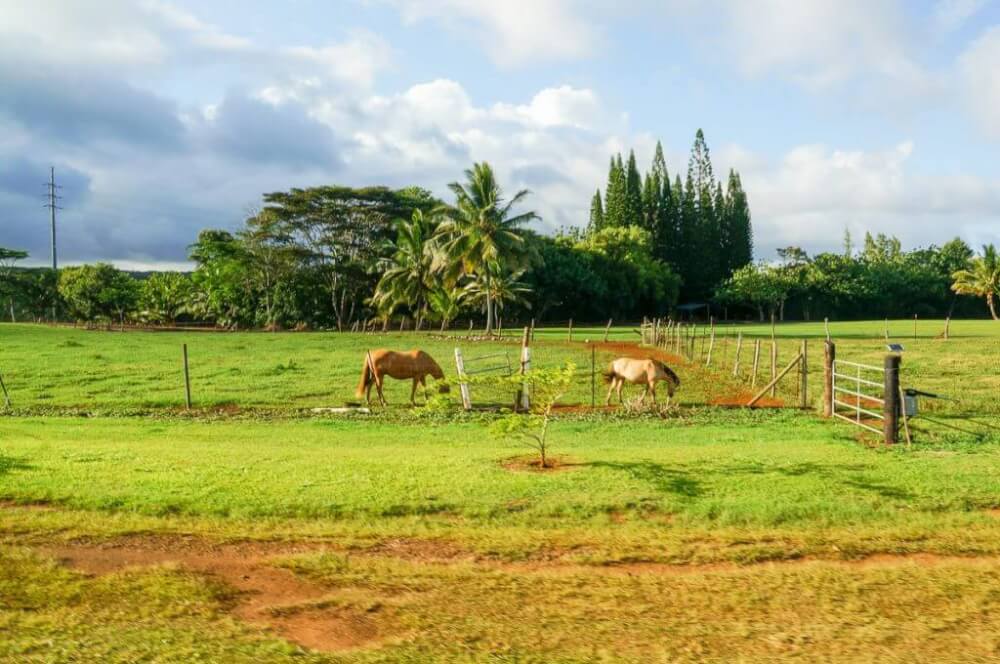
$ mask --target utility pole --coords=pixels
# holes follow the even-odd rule
[[[57,199],[62,198],[56,194],[56,190],[60,188],[55,184],[54,167],[50,167],[50,180],[47,184],[48,192],[48,203],[43,206],[50,209],[51,241],[51,253],[52,267],[53,271],[57,271],[58,267],[57,258],[56,230],[56,209],[63,209],[56,205]]]
[[[51,244],[51,256],[53,273],[57,274],[58,270],[56,232],[56,209],[63,209],[57,205],[57,200],[62,197],[57,195],[56,190],[62,188],[55,184],[54,167],[50,167],[50,180],[46,185],[48,189],[48,201],[43,207],[49,208],[50,212]],[[53,322],[55,322],[57,315],[56,304],[54,300],[53,305],[52,314]]]

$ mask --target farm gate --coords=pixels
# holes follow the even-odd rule
[[[835,346],[828,341],[827,345],[825,410],[826,414],[883,437],[886,443],[893,444],[898,441],[899,419],[901,410],[900,367],[900,356],[893,354],[886,356],[882,367],[836,358]]]

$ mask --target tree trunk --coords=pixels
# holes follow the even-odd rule
[[[993,320],[1000,320],[1000,317],[998,317],[995,305],[994,294],[989,292],[986,297],[988,306]]]
[[[13,298],[11,297],[9,301],[10,309],[11,321],[12,323],[16,323],[15,309],[14,307]]]
[[[486,282],[486,307],[487,311],[486,334],[487,336],[492,335],[494,326],[494,319],[493,302],[491,290],[491,286],[489,273],[488,270],[485,276]]]

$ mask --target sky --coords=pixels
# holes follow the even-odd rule
[[[867,231],[897,235],[908,248],[942,243],[957,235],[975,246],[1000,238],[1000,0],[636,0],[613,3],[594,0],[131,0],[0,0],[0,246],[28,250],[34,265],[49,262],[49,221],[44,199],[50,167],[55,167],[59,195],[58,232],[61,264],[105,260],[127,269],[186,267],[186,249],[202,228],[237,228],[266,192],[324,184],[422,186],[447,199],[447,186],[478,160],[491,162],[508,192],[527,187],[543,233],[586,224],[592,192],[604,187],[610,154],[634,149],[641,168],[648,168],[657,139],[663,143],[671,176],[684,173],[696,129],[704,129],[717,175],[740,171],[753,213],[757,259],[772,260],[776,248],[793,244],[812,252],[841,249],[846,228],[858,239]]]

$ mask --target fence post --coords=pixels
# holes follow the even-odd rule
[[[533,317],[530,322],[530,334],[529,332],[530,341],[532,342],[534,341],[535,333],[535,320]]]
[[[597,348],[591,345],[590,350],[590,409],[593,410],[597,405]]]
[[[572,342],[573,328],[573,319],[571,318],[569,319],[568,330],[568,341]]]
[[[884,324],[884,337],[886,342],[890,341],[889,340],[889,330],[888,319],[886,316]]]
[[[885,356],[884,365],[884,408],[883,412],[884,422],[884,439],[886,444],[894,444],[898,442],[898,422],[900,406],[899,394],[900,394],[899,372],[901,361],[901,356],[894,354]]]
[[[914,314],[914,331],[913,338],[915,342],[917,339],[917,330],[918,314]]]
[[[520,358],[520,363],[519,374],[523,376],[530,367],[530,352],[529,348],[530,338],[530,326],[525,326],[523,331]],[[522,387],[519,389],[515,399],[515,410],[520,407],[527,411],[529,407],[527,385],[522,382]]]
[[[777,375],[778,357],[776,340],[773,335],[772,338],[770,352],[771,371],[770,376],[772,379]],[[773,399],[776,395],[776,383],[771,388],[770,395]]]
[[[706,367],[710,366],[711,362],[715,339],[715,320],[713,316],[711,319],[711,330],[710,339],[708,347],[707,357],[706,362]]]
[[[183,365],[185,385],[186,407],[189,411],[192,407],[192,403],[190,383],[189,368],[187,344],[183,344]]]
[[[834,365],[836,358],[836,347],[834,343],[826,340],[824,350],[824,377],[823,400],[823,416],[829,418],[833,416],[834,383]]]
[[[1,374],[0,376],[0,389],[2,389],[5,401],[5,406],[8,410],[12,408],[10,399],[8,391],[5,385]]]
[[[741,355],[742,343],[742,332],[739,332],[737,342],[734,362],[733,375],[735,377],[739,376],[739,371]]]
[[[826,340],[829,343],[831,339],[829,327],[829,318],[825,316],[824,321],[824,325]]]
[[[464,410],[468,411],[472,408],[470,392],[468,383],[464,381],[465,376],[464,361],[459,347],[455,347],[455,357],[456,367],[460,383],[459,384]]]
[[[943,336],[944,340],[948,340],[949,339],[950,317],[951,316],[947,317],[946,318],[945,325],[944,334]]]
[[[751,388],[754,388],[756,384],[759,369],[759,365],[761,346],[761,339],[756,339],[755,341],[753,358],[751,380]]]
[[[607,342],[610,329],[611,328],[613,319],[609,318],[608,322],[605,329],[603,337],[603,342]]]
[[[808,377],[807,354],[807,340],[803,339],[801,343],[800,379],[800,408],[804,409],[808,407]]]

